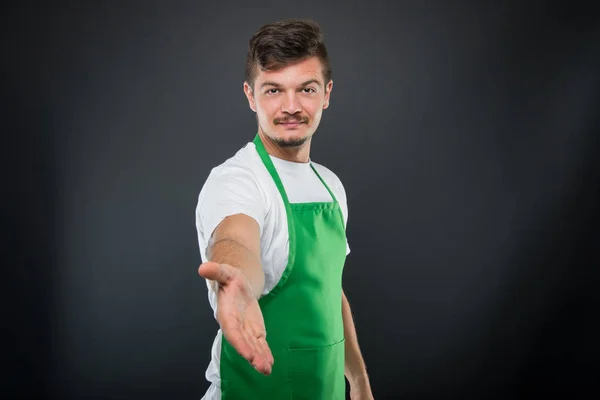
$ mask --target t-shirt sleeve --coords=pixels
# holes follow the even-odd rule
[[[199,195],[196,210],[196,225],[202,261],[206,261],[206,248],[215,229],[226,217],[237,214],[244,214],[254,219],[258,224],[262,235],[267,208],[264,198],[253,174],[247,169],[240,166],[221,166],[211,171]]]

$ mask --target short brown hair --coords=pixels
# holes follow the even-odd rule
[[[272,71],[280,69],[292,62],[315,56],[319,58],[323,66],[323,74],[326,85],[332,77],[332,71],[327,51],[324,41],[324,36],[319,25],[314,20],[298,19],[288,19],[264,25],[258,29],[249,42],[246,64],[246,72],[245,79],[252,88],[256,75],[256,66],[260,67],[264,71]]]

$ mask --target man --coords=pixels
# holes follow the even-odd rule
[[[262,26],[250,40],[243,88],[251,109],[257,114],[258,130],[253,142],[247,144],[231,158],[212,170],[199,195],[196,213],[196,223],[202,260],[198,273],[207,280],[210,302],[220,327],[213,345],[211,362],[206,372],[207,379],[212,383],[203,399],[290,399],[333,400],[345,398],[345,374],[350,384],[352,399],[372,399],[370,384],[359,348],[349,305],[342,289],[342,270],[349,250],[344,229],[348,218],[344,187],[335,174],[309,157],[312,138],[329,103],[332,88],[331,69],[321,30],[315,22],[302,20],[286,20]]]

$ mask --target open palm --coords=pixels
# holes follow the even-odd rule
[[[217,293],[217,318],[224,336],[240,355],[246,359],[256,370],[266,375],[270,375],[272,365],[274,361],[272,354],[266,341],[266,331],[263,316],[257,300],[252,293],[252,288],[249,282],[239,269],[226,264],[221,264],[214,262],[205,262],[199,268],[199,274],[205,278],[214,281],[218,284]]]

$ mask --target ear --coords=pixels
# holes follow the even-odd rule
[[[256,112],[256,107],[253,90],[252,89],[249,84],[245,80],[243,87],[243,89],[249,103],[249,107],[255,112]]]
[[[333,81],[331,79],[326,86],[325,91],[325,99],[323,107],[323,109],[327,109],[329,106],[330,99],[330,95],[332,90],[333,85]]]

